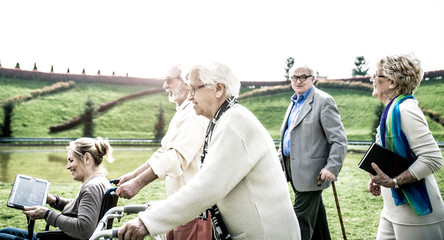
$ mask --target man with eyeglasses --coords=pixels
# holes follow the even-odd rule
[[[134,239],[141,239],[148,235],[153,236],[166,231],[208,210],[213,224],[215,238],[219,240],[237,239],[250,240],[267,240],[271,239],[288,240],[300,240],[300,233],[296,216],[293,211],[288,186],[282,171],[271,136],[255,116],[237,101],[241,84],[227,65],[219,63],[192,66],[189,72],[188,81],[190,93],[187,99],[193,102],[196,113],[209,119],[209,123],[204,144],[204,149],[201,156],[201,168],[198,174],[176,193],[164,200],[159,201],[143,212],[138,213],[138,217],[124,224],[118,231],[119,239],[125,240]]]
[[[200,156],[202,152],[205,135],[208,124],[208,119],[196,115],[193,103],[187,100],[188,92],[188,86],[181,77],[182,73],[180,66],[175,66],[169,70],[166,78],[163,87],[168,94],[169,101],[176,103],[176,111],[169,125],[167,133],[162,139],[160,148],[151,156],[149,160],[138,168],[131,172],[126,174],[120,178],[119,186],[116,192],[119,197],[130,199],[136,195],[140,190],[148,184],[156,179],[166,179],[166,187],[167,197],[176,192],[190,180],[200,170]],[[180,226],[167,233],[166,240],[178,240],[197,239],[212,240],[212,228],[211,221],[195,218],[190,222]]]
[[[278,153],[285,170],[288,181],[290,181],[295,193],[294,210],[297,216],[301,230],[301,236],[303,240],[316,239],[331,239],[328,227],[325,208],[322,199],[322,190],[329,187],[339,174],[346,154],[347,140],[344,128],[334,99],[328,94],[318,89],[313,85],[315,81],[313,74],[313,70],[306,66],[292,68],[291,85],[295,93],[292,97],[281,127],[281,140]]]

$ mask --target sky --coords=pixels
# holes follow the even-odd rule
[[[288,0],[256,1],[248,0],[164,0],[160,1],[70,0],[1,0],[0,5],[0,64],[5,68],[14,68],[18,61],[22,70],[32,70],[35,62],[39,71],[49,72],[52,64],[55,73],[65,73],[69,67],[71,74],[80,74],[84,68],[86,74],[95,75],[100,69],[101,75],[112,75],[148,78],[164,77],[170,67],[179,64],[188,65],[215,62],[227,64],[241,81],[285,81],[285,63],[288,57],[294,57],[296,65],[309,65],[322,76],[332,79],[350,77],[357,56],[364,56],[372,74],[375,70],[375,63],[379,58],[393,54],[413,54],[420,59],[424,70],[429,71],[444,69],[444,19],[442,15],[444,0],[425,0],[417,1],[403,0],[314,0],[308,1]]]

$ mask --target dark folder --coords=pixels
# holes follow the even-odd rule
[[[358,167],[372,174],[372,175],[376,175],[376,171],[372,168],[371,163],[375,162],[381,170],[391,178],[397,176],[408,168],[415,160],[409,160],[403,157],[398,154],[391,151],[376,143],[372,143],[372,144],[367,151],[358,165]]]

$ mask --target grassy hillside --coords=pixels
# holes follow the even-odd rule
[[[123,96],[141,90],[139,86],[132,86],[101,84],[81,83],[77,83],[74,89],[56,94],[45,96],[18,104],[15,108],[12,126],[13,130],[13,136],[18,137],[80,137],[82,133],[81,127],[75,129],[54,134],[49,134],[49,126],[61,123],[84,112],[85,103],[89,98],[97,105]],[[157,115],[159,111],[159,104],[161,104],[165,111],[165,118],[170,119],[175,109],[175,105],[168,102],[166,94],[156,94],[152,96],[139,98],[135,100],[129,101],[116,107],[94,120],[96,126],[95,131],[95,135],[111,138],[153,138],[153,130]],[[1,99],[19,94],[28,94],[33,89],[41,88],[52,83],[12,79],[0,79],[0,95]],[[3,118],[3,112],[0,112],[0,116]]]
[[[82,83],[76,83],[76,87],[70,90],[51,95],[40,97],[16,106],[13,119],[13,137],[80,137],[82,133],[82,127],[55,134],[49,134],[49,126],[61,123],[84,112],[86,100],[90,99],[97,105],[104,102],[110,101],[131,93],[142,90],[140,86],[134,86]],[[168,123],[175,111],[175,105],[168,102],[166,93],[160,93],[128,101],[97,117],[94,121],[96,126],[94,135],[111,138],[153,138],[153,131],[159,109],[159,103],[163,106],[166,122]],[[337,103],[346,131],[349,140],[371,140],[372,124],[374,120],[378,118],[374,113],[375,107],[379,104],[379,100],[371,96],[371,92],[346,89],[323,88],[323,90],[331,94]],[[289,88],[284,92],[241,100],[240,102],[254,113],[268,130],[274,139],[278,139],[280,126],[293,91]],[[415,93],[415,97],[419,100],[420,105],[444,115],[444,81],[435,81],[424,82]],[[28,94],[31,90],[41,88],[54,82],[47,82],[0,78],[0,100],[19,94]],[[430,128],[437,140],[444,141],[444,127],[428,119]],[[0,111],[0,122],[3,118],[3,112]],[[249,91],[242,88],[242,92]]]
[[[423,81],[416,91],[415,91],[414,95],[418,100],[421,106],[423,106],[431,110],[438,112],[444,117],[444,80],[435,80],[433,81]]]
[[[370,135],[374,130],[372,126],[374,121],[378,121],[379,117],[375,115],[375,108],[381,103],[378,99],[372,96],[370,92],[359,90],[331,88],[321,88],[321,89],[333,96],[338,106],[342,121],[346,130],[348,140],[373,140]],[[240,102],[252,111],[259,119],[268,130],[274,139],[279,139],[279,132],[287,106],[294,91],[289,87],[287,91],[280,93],[257,97],[249,98]],[[417,90],[414,95],[418,99],[420,106],[438,112],[444,117],[444,81],[436,81],[431,81],[423,82]],[[437,141],[444,141],[444,127],[426,116],[430,128],[434,136]]]
[[[322,89],[333,96],[338,106],[341,116],[342,121],[346,129],[346,133],[349,140],[370,140],[372,123],[376,116],[374,113],[374,109],[380,100],[373,98],[370,93],[366,94],[364,91],[351,90],[331,89]],[[294,92],[289,87],[288,91],[282,93],[248,99],[240,102],[252,111],[259,119],[269,131],[274,140],[279,138],[279,132],[290,98]]]

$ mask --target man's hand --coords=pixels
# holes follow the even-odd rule
[[[328,170],[325,168],[324,168],[320,171],[319,176],[320,174],[320,179],[323,180],[327,181],[332,182],[335,180],[336,176]]]
[[[119,186],[132,179],[133,178],[133,174],[132,173],[128,173],[119,178],[119,183],[116,185]]]
[[[143,238],[149,234],[149,233],[142,221],[141,221],[139,217],[136,218],[131,220],[126,223],[120,228],[118,232],[118,236],[119,240],[143,240]]]
[[[40,206],[36,206],[32,207],[25,207],[23,211],[23,213],[29,217],[33,220],[37,219],[41,219],[45,217],[44,216],[48,208]]]
[[[143,187],[142,185],[138,183],[137,178],[135,179],[133,179],[122,184],[117,188],[116,192],[117,196],[122,197],[120,198],[130,199],[134,197]]]

